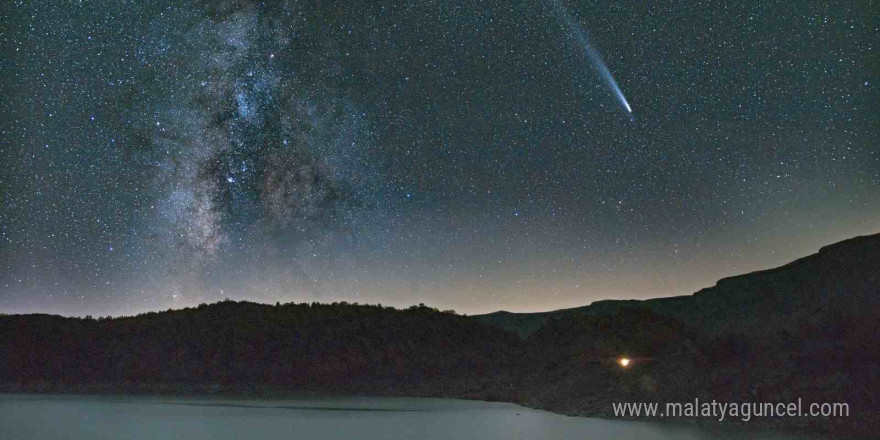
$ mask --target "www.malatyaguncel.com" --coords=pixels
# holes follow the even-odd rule
[[[848,403],[805,403],[801,398],[794,402],[734,402],[702,401],[695,399],[691,402],[668,402],[663,404],[656,402],[621,402],[612,404],[614,415],[618,417],[649,417],[712,418],[722,421],[726,419],[738,419],[747,422],[753,418],[782,417],[848,417],[850,413]]]

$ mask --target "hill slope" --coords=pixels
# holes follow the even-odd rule
[[[799,419],[773,420],[781,424],[850,430],[876,429],[874,415],[880,407],[877,395],[860,391],[880,389],[880,319],[880,234],[855,238],[824,247],[818,253],[774,269],[724,279],[694,295],[638,301],[600,301],[585,307],[541,313],[515,314],[504,312],[478,316],[474,319],[520,334],[531,355],[523,380],[529,392],[522,400],[532,405],[574,414],[611,416],[611,403],[625,401],[684,402],[699,397],[705,401],[754,402],[845,402],[851,406],[851,419]],[[623,355],[639,358],[626,372],[607,368],[608,359]]]
[[[477,320],[514,332],[525,338],[537,331],[550,319],[563,319],[576,315],[600,315],[613,314],[619,307],[642,306],[661,314],[672,316],[704,331],[717,334],[736,332],[764,332],[784,329],[790,331],[810,322],[837,320],[842,316],[862,314],[863,308],[880,308],[880,234],[853,238],[821,248],[819,252],[777,268],[721,279],[712,287],[703,289],[693,295],[645,300],[612,300],[598,301],[583,307],[536,313],[512,313],[503,311],[473,316]]]

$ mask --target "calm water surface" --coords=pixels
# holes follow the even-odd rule
[[[242,439],[349,439],[370,440],[403,439],[410,440],[455,439],[524,439],[645,440],[658,439],[681,440],[726,439],[784,440],[806,438],[783,433],[708,430],[693,426],[607,420],[564,416],[505,403],[493,403],[447,399],[335,397],[276,400],[240,400],[212,398],[179,398],[160,396],[113,396],[0,395],[0,438],[7,440],[30,439],[50,440],[55,439],[78,440],[120,439],[145,440],[170,439],[205,440]]]

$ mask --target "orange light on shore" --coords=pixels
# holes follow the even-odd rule
[[[629,358],[624,358],[626,357],[618,359],[618,363],[623,367],[627,367],[630,363],[631,362]]]

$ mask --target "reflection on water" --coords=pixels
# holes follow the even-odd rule
[[[563,416],[510,404],[442,399],[340,397],[257,400],[241,400],[210,398],[177,398],[162,396],[84,396],[0,395],[0,438],[7,440],[29,439],[52,440],[142,439],[147,440],[164,439],[211,440],[234,439],[416,439],[420,440],[447,439],[463,440],[470,439],[582,439],[586,440],[665,439],[674,440],[735,439],[785,440],[799,438],[788,434],[734,430],[708,430],[694,426],[606,420]]]

